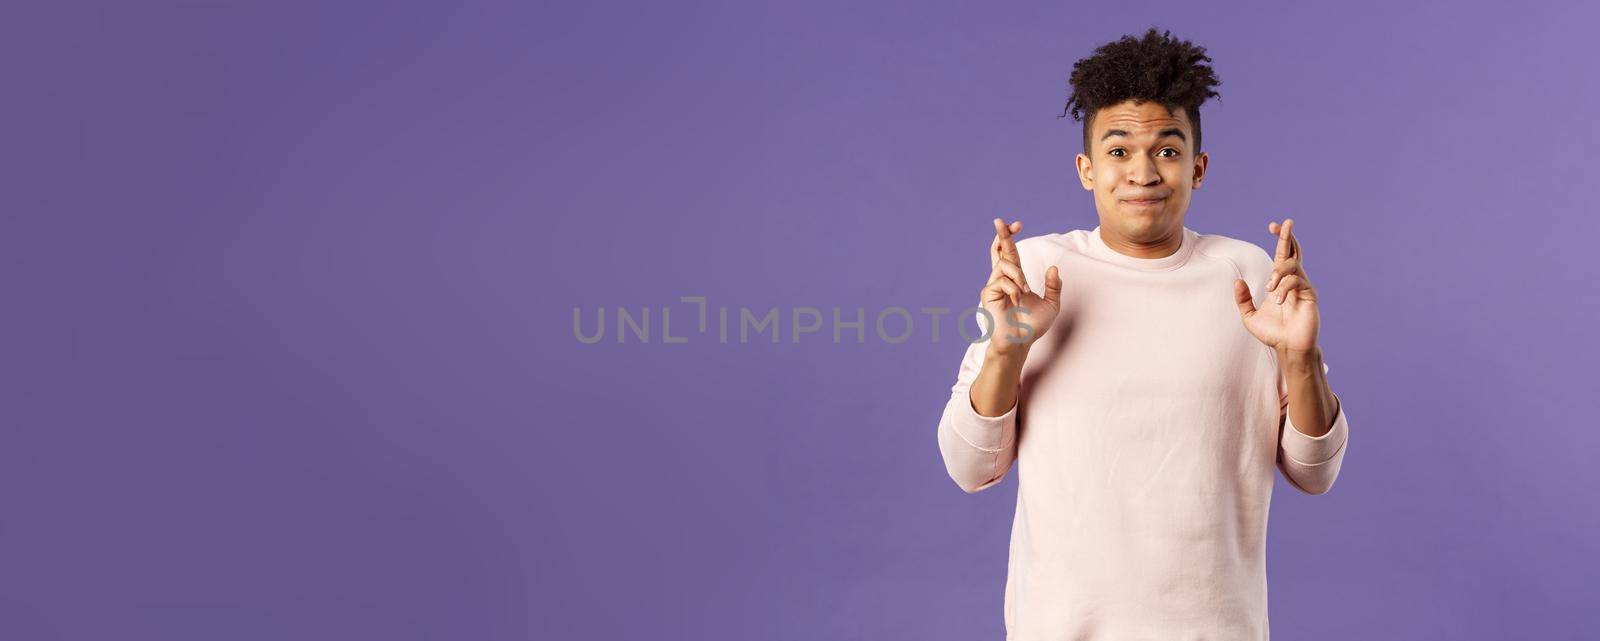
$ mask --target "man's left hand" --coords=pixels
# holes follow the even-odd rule
[[[1269,222],[1268,231],[1278,237],[1272,272],[1267,284],[1267,297],[1261,309],[1254,308],[1248,283],[1237,278],[1234,285],[1235,298],[1244,325],[1258,340],[1281,353],[1310,353],[1316,349],[1320,321],[1316,292],[1305,271],[1303,256],[1299,242],[1292,233],[1293,219],[1286,219],[1281,225],[1275,221]]]

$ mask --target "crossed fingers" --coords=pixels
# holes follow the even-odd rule
[[[991,265],[1002,259],[1009,260],[1014,263],[1020,264],[1019,254],[1013,236],[1020,231],[1022,224],[1020,220],[1014,221],[1008,225],[1000,218],[995,218],[993,222],[996,233],[990,249]]]
[[[993,220],[996,235],[990,247],[992,271],[988,284],[992,286],[997,285],[996,281],[1010,281],[998,283],[998,287],[1006,293],[1014,306],[1018,305],[1022,294],[1032,292],[1020,267],[1020,256],[1013,235],[1021,230],[1021,220],[1006,224],[1000,217]]]
[[[1294,221],[1286,218],[1282,224],[1275,221],[1269,222],[1268,231],[1278,236],[1272,273],[1266,290],[1274,294],[1275,302],[1282,304],[1290,292],[1314,291],[1304,268],[1301,246],[1292,231]]]

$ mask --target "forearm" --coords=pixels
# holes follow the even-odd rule
[[[1338,401],[1327,382],[1320,348],[1314,348],[1308,352],[1297,352],[1283,351],[1278,354],[1281,371],[1287,385],[1288,417],[1295,429],[1308,436],[1321,437],[1331,429],[1338,412]]]
[[[998,353],[991,348],[985,356],[982,367],[970,390],[970,401],[974,410],[982,416],[995,417],[1003,415],[1016,405],[1018,389],[1023,365],[1026,359],[1027,348],[1023,347],[1007,353]]]
[[[1022,358],[988,353],[984,345],[971,344],[968,350],[939,424],[939,444],[946,467],[952,479],[966,492],[977,492],[1001,482],[1016,456],[1016,391]]]

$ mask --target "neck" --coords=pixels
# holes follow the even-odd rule
[[[1181,226],[1156,239],[1144,240],[1131,239],[1122,236],[1108,227],[1101,225],[1101,236],[1106,245],[1118,253],[1136,258],[1147,259],[1163,258],[1175,254],[1182,246],[1183,230]]]

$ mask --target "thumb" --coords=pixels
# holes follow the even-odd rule
[[[1061,305],[1061,296],[1063,283],[1057,266],[1052,265],[1047,270],[1045,277],[1045,289],[1043,298],[1056,309],[1059,310]]]
[[[1252,295],[1246,281],[1240,279],[1236,279],[1233,285],[1235,300],[1242,318],[1248,318],[1257,311],[1252,300]]]

